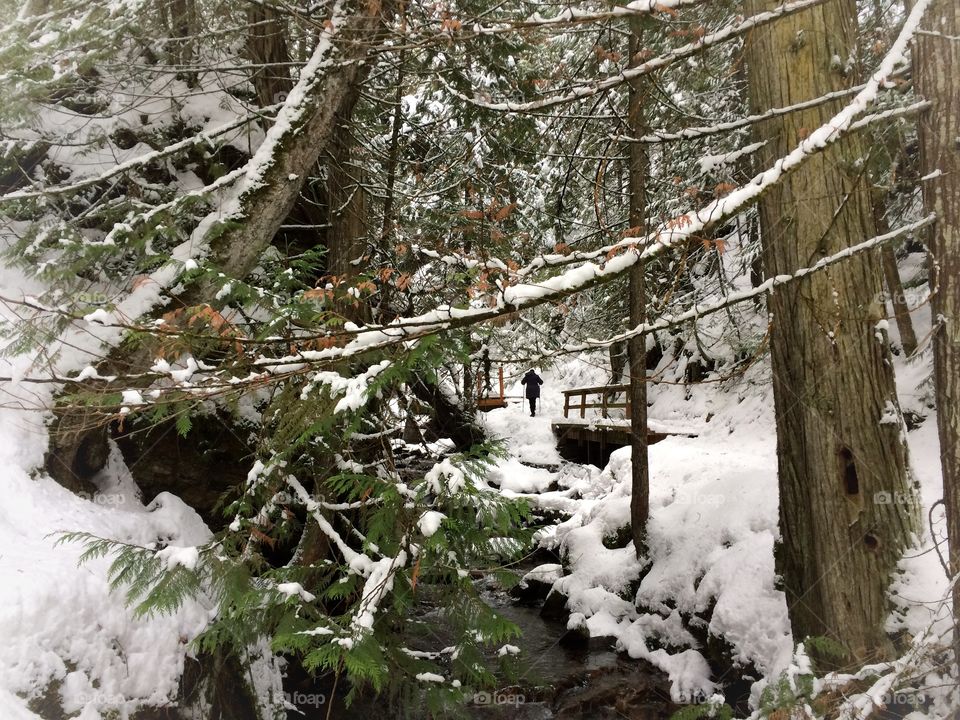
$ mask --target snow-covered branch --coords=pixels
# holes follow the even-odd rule
[[[230,132],[262,117],[260,113],[246,115],[236,120],[207,131],[201,132],[162,149],[147,153],[117,164],[100,174],[67,184],[33,190],[17,191],[0,196],[0,204],[14,201],[35,199],[49,196],[74,193],[98,184],[116,176],[197,146],[208,144],[215,138]],[[263,109],[264,114],[279,107],[275,105]]]
[[[769,119],[820,106],[855,94],[865,87],[860,85],[825,94],[813,99],[787,106],[771,109],[764,112],[706,126],[689,127],[677,131],[655,130],[641,137],[617,136],[613,139],[619,142],[650,144],[657,144],[695,139],[729,132],[751,126]]]
[[[695,55],[710,47],[743,35],[753,29],[821,4],[827,0],[797,0],[770,11],[760,13],[740,22],[732,24],[722,29],[649,60],[592,84],[579,87],[567,93],[549,96],[531,102],[489,102],[466,96],[445,83],[449,92],[461,99],[488,110],[519,113],[539,110],[591,97],[643,76],[662,69],[678,61]]]
[[[850,246],[832,255],[824,257],[812,266],[799,269],[789,274],[782,274],[768,279],[754,288],[730,294],[720,301],[703,304],[695,304],[691,309],[679,314],[661,318],[655,321],[642,324],[622,333],[602,340],[590,339],[583,343],[566,345],[561,349],[562,353],[574,353],[599,348],[605,348],[625,341],[630,338],[673,327],[710,315],[726,308],[773,292],[778,288],[797,281],[828,268],[836,264],[880,246],[885,243],[915,232],[932,224],[936,220],[936,215],[930,215],[922,219],[855,245]]]

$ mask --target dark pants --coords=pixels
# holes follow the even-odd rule
[[[535,415],[537,398],[535,397],[529,397],[528,399],[530,407],[530,411],[533,416],[534,413]]]

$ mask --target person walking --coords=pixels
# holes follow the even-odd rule
[[[526,386],[525,393],[530,405],[530,416],[534,417],[536,413],[536,405],[537,401],[540,396],[540,387],[543,383],[542,379],[532,368],[523,376],[521,383]]]

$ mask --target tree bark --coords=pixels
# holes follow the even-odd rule
[[[329,228],[326,233],[326,245],[327,251],[325,266],[327,274],[343,279],[356,277],[360,269],[355,261],[364,255],[365,249],[367,203],[365,191],[359,177],[359,170],[350,164],[354,143],[350,123],[360,88],[356,88],[352,101],[337,115],[336,128],[331,139],[326,159],[327,178],[326,189]],[[371,308],[367,301],[351,303],[338,303],[337,311],[349,320],[360,323],[370,321]]]
[[[934,0],[926,15],[916,40],[914,58],[918,93],[932,102],[932,108],[920,121],[921,159],[924,174],[941,173],[923,184],[924,204],[938,216],[929,240],[933,266],[931,270],[932,310],[935,326],[933,341],[935,389],[950,559],[950,571],[954,579],[960,571],[960,39],[960,11],[955,0]],[[955,656],[960,663],[960,588],[953,586]]]
[[[892,648],[884,630],[889,578],[919,523],[914,486],[908,482],[907,455],[888,342],[875,327],[884,315],[879,300],[881,273],[876,254],[860,256],[772,294],[768,303],[772,315],[771,350],[776,417],[781,539],[776,556],[777,573],[782,577],[795,641],[825,636],[844,645],[854,663],[888,655]],[[762,197],[760,208],[763,256],[766,277],[793,271],[874,234],[869,192],[860,163],[864,157],[860,140],[852,136],[815,157]],[[806,100],[855,84],[855,78],[836,59],[855,57],[856,7],[854,0],[834,0],[753,31],[746,42],[752,112]],[[762,163],[769,166],[840,108],[834,104],[765,121],[754,130],[758,140],[765,140]],[[748,14],[774,8],[779,0],[747,0]]]
[[[289,68],[290,56],[286,40],[286,30],[282,15],[277,9],[258,2],[249,2],[247,12],[247,20],[250,26],[247,36],[246,55],[251,64],[255,66],[251,73],[251,81],[254,87],[259,105],[265,107],[284,101],[293,86]]]
[[[917,350],[917,340],[898,267],[895,249],[889,245],[884,245],[881,249],[881,258],[887,291],[890,298],[901,341],[904,354],[909,357]],[[881,216],[877,216],[877,233],[889,232],[889,226]]]
[[[402,100],[404,93],[407,51],[403,47],[397,55],[397,68],[391,117],[390,141],[385,166],[385,181],[381,228],[378,245],[381,252],[390,252],[395,232],[396,183],[400,159],[401,131],[403,123]],[[398,315],[390,309],[394,301],[395,290],[388,281],[380,285],[379,299],[373,311],[373,319],[381,323],[386,323]]]
[[[184,66],[182,73],[189,87],[194,87],[196,83],[197,73],[188,68],[194,61],[194,50],[195,36],[198,30],[197,23],[197,14],[194,0],[170,0],[169,4],[170,20],[170,30],[174,39],[171,46],[170,58],[171,64]]]
[[[631,448],[632,488],[630,512],[632,540],[638,558],[646,553],[646,527],[649,514],[649,474],[647,428],[646,335],[637,335],[628,340],[628,352],[630,371],[629,395],[631,411]],[[646,182],[649,172],[649,163],[646,146],[639,143],[630,143],[629,148],[629,225],[634,228],[644,226],[646,218]],[[629,317],[631,328],[646,322],[645,263],[640,259],[629,271]],[[647,130],[644,115],[645,82],[641,77],[631,81],[629,92],[628,126],[633,137],[641,137]],[[642,20],[635,18],[631,20],[630,65],[640,64]]]
[[[316,78],[298,81],[295,91],[304,93],[306,98],[301,109],[278,136],[274,156],[257,178],[239,198],[240,210],[223,232],[211,241],[212,256],[228,277],[243,277],[251,271],[294,205],[304,182],[323,151],[329,148],[337,126],[338,115],[366,71],[364,66],[369,49],[377,44],[382,29],[380,0],[367,0],[354,11],[333,21],[336,35],[324,69],[318,69]]]

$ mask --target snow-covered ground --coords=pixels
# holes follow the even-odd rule
[[[208,623],[211,610],[192,602],[170,617],[135,618],[132,609],[125,606],[123,592],[111,592],[107,578],[109,560],[96,560],[79,567],[78,560],[83,548],[75,543],[54,546],[61,531],[81,531],[136,544],[196,545],[207,541],[211,534],[196,512],[168,492],[143,500],[117,450],[98,479],[100,493],[84,498],[66,490],[41,471],[48,440],[47,415],[39,410],[51,400],[50,386],[8,382],[2,384],[3,398],[0,414],[0,598],[0,718],[21,719],[41,717],[27,709],[28,702],[49,693],[70,717],[99,720],[103,709],[134,709],[144,704],[164,704],[175,694],[183,667],[187,645]],[[0,280],[7,297],[31,292],[31,283],[16,273],[5,269]],[[31,358],[0,359],[0,376],[26,377]]]
[[[521,493],[544,507],[566,510],[572,517],[543,536],[542,544],[564,551],[569,573],[555,582],[554,588],[569,597],[570,627],[583,626],[594,636],[611,637],[630,656],[650,660],[669,674],[677,701],[709,697],[718,688],[695,638],[684,628],[680,618],[709,613],[708,631],[731,644],[735,661],[755,666],[766,678],[754,687],[757,694],[768,680],[788,671],[795,660],[785,597],[775,586],[774,544],[778,537],[778,504],[776,442],[772,392],[766,363],[757,363],[742,376],[717,385],[656,384],[650,388],[650,421],[699,430],[697,437],[672,436],[650,447],[649,568],[641,568],[631,547],[610,549],[602,542],[629,524],[630,449],[616,450],[604,471],[572,473],[566,464],[551,475],[558,488],[550,492],[551,474],[530,466],[554,461],[550,422],[562,415],[562,388],[604,384],[603,375],[575,362],[544,374],[543,414],[532,419],[520,404],[485,414],[485,427],[506,441],[512,455],[491,473],[491,481],[510,493]],[[940,603],[948,584],[933,548],[929,527],[903,562],[890,592],[897,611],[891,615],[888,627],[918,636],[940,612],[938,631],[949,628],[948,614]],[[935,413],[928,405],[929,357],[898,362],[898,382],[904,408],[927,416],[921,426],[908,434],[913,472],[922,489],[923,515],[942,494]],[[943,511],[935,511],[933,532],[943,543]],[[634,595],[630,592],[642,570],[644,575]],[[918,334],[924,333],[925,318],[918,318]]]
[[[711,609],[707,630],[731,643],[737,660],[752,664],[770,679],[787,670],[795,658],[784,596],[775,586],[773,547],[778,534],[775,436],[767,365],[758,362],[744,375],[722,383],[701,385],[657,384],[651,387],[650,421],[676,428],[696,428],[697,437],[673,436],[651,447],[650,565],[634,593],[642,569],[629,548],[607,548],[602,540],[626,525],[629,517],[630,449],[617,450],[604,470],[562,462],[549,423],[562,415],[563,388],[604,384],[607,378],[603,363],[584,356],[545,370],[543,395],[537,417],[531,418],[522,401],[480,416],[489,433],[505,441],[509,455],[492,470],[488,480],[507,494],[522,494],[543,506],[564,511],[570,518],[544,535],[542,543],[565,551],[569,571],[554,586],[569,597],[571,626],[584,625],[592,635],[613,637],[629,655],[650,660],[670,674],[676,699],[709,696],[716,688],[705,659],[680,619]],[[198,515],[171,494],[143,499],[117,455],[99,478],[101,493],[88,499],[65,490],[40,471],[47,442],[45,415],[35,409],[51,399],[45,386],[5,383],[5,404],[0,414],[0,600],[0,718],[36,718],[27,703],[47,692],[73,717],[98,720],[101,710],[162,703],[175,693],[189,643],[208,623],[212,610],[195,601],[169,617],[135,619],[120,593],[109,591],[106,560],[77,566],[80,546],[55,546],[58,531],[78,530],[139,544],[197,545],[210,536]],[[890,617],[890,627],[916,635],[928,624],[947,585],[927,531],[894,583],[893,596],[902,611]],[[935,417],[927,405],[929,368],[924,356],[910,363],[898,362],[898,382],[903,405],[928,417],[909,437],[914,473],[921,485],[925,511],[941,496]],[[8,292],[30,292],[29,282],[5,270],[0,280]],[[3,360],[0,375],[23,376],[27,359]],[[943,538],[943,512],[934,513],[934,533]],[[522,395],[518,370],[506,392]]]

